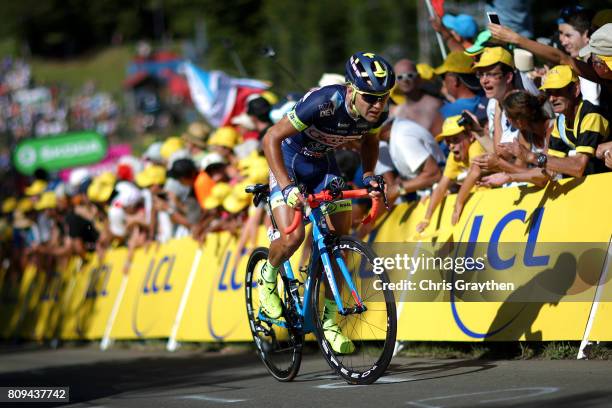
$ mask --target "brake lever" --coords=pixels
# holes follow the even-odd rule
[[[385,191],[385,182],[383,176],[379,175],[378,175],[374,177],[376,182],[379,186],[379,188],[374,188],[370,186],[368,186],[368,190],[371,191],[380,191],[382,195],[384,205],[388,211],[389,207],[387,197]]]

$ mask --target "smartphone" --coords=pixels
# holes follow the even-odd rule
[[[499,18],[498,14],[494,12],[487,12],[487,16],[490,23],[491,23],[499,25],[501,24]]]

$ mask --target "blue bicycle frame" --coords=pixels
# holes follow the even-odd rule
[[[308,276],[304,285],[305,287],[303,301],[300,301],[300,297],[298,292],[290,291],[292,297],[298,314],[302,319],[302,326],[297,328],[302,330],[304,334],[315,331],[313,316],[311,316],[310,299],[313,279],[312,278],[318,266],[318,259],[322,260],[325,273],[327,277],[327,281],[331,289],[340,314],[346,314],[335,278],[326,239],[330,234],[325,217],[320,206],[312,209],[308,217],[312,227],[313,242],[311,256],[312,261],[309,266],[308,271]],[[344,279],[347,283],[353,297],[360,308],[364,306],[354,284],[340,250],[336,249],[332,253],[341,271]],[[295,277],[291,266],[289,260],[283,263],[286,278],[290,281],[295,281]],[[275,319],[271,319],[260,311],[259,318],[261,319],[283,327],[287,326],[286,322]]]

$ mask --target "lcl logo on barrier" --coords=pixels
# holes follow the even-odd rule
[[[224,261],[219,278],[218,285],[212,286],[209,298],[207,322],[208,320],[208,330],[212,337],[217,340],[222,340],[230,334],[235,329],[236,325],[226,333],[220,334],[216,332],[213,326],[213,316],[215,316],[213,311],[214,301],[214,293],[217,291],[221,293],[223,292],[236,291],[242,288],[242,281],[236,281],[236,275],[241,258],[247,254],[247,249],[243,248],[237,261],[233,267],[228,277],[226,277],[229,267],[230,262],[232,257],[233,251],[229,250],[225,253]]]
[[[149,296],[154,295],[160,292],[169,292],[173,289],[170,280],[177,255],[166,255],[156,262],[155,258],[151,259],[143,282],[142,289],[138,291],[134,304],[132,319],[132,328],[135,334],[139,337],[145,336],[147,331],[155,324],[151,321],[146,329],[140,329],[138,323],[138,312],[139,302],[141,295]],[[163,283],[159,280],[163,274]]]
[[[488,242],[487,255],[489,266],[496,270],[504,270],[514,267],[516,260],[516,255],[506,259],[502,259],[498,252],[500,239],[503,232],[512,221],[520,221],[523,223],[527,223],[527,212],[524,210],[515,210],[510,212],[500,219],[494,229]],[[539,267],[548,265],[550,257],[545,255],[537,256],[534,254],[538,235],[541,227],[541,223],[545,208],[541,207],[534,210],[532,217],[533,217],[528,233],[527,244],[524,251],[523,262],[526,267]],[[469,238],[469,243],[465,257],[473,257],[476,243],[480,240],[478,240],[484,215],[478,215],[474,217]]]
[[[506,259],[502,259],[499,254],[498,248],[501,235],[511,221],[520,221],[527,224],[527,212],[524,210],[513,210],[500,219],[493,230],[488,244],[487,253],[489,265],[496,270],[505,270],[514,266],[516,261],[516,255]],[[542,219],[544,214],[544,207],[539,207],[534,210],[528,232],[527,244],[524,251],[523,262],[525,266],[532,267],[540,267],[548,265],[550,257],[546,255],[535,256],[534,252],[541,226]],[[517,312],[513,317],[499,327],[492,331],[483,333],[473,331],[464,324],[458,312],[453,291],[451,293],[451,305],[453,317],[460,330],[469,337],[481,339],[490,337],[502,331],[509,326],[519,315],[522,309]],[[476,215],[472,224],[466,256],[473,256],[476,243],[478,240],[484,215]]]
[[[112,265],[104,263],[105,264],[92,268],[90,273],[90,277],[86,291],[85,297],[86,299],[95,298],[99,296],[104,297],[108,295],[108,285],[112,269]],[[98,288],[102,281],[102,285],[98,293]]]
[[[156,293],[162,290],[168,292],[172,290],[172,286],[170,284],[170,280],[172,272],[176,259],[176,255],[169,256],[164,256],[156,265],[154,257],[150,262],[144,281],[142,291],[145,294]],[[163,286],[160,285],[158,281],[160,274],[164,267],[166,268],[165,279],[164,277]]]

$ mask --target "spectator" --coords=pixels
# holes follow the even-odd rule
[[[558,116],[554,123],[549,146],[548,154],[541,153],[537,155],[532,153],[526,156],[528,163],[568,176],[578,177],[603,171],[602,162],[595,157],[597,146],[608,138],[610,132],[609,122],[602,114],[600,109],[589,102],[580,99],[580,90],[577,77],[569,66],[563,65],[552,68],[545,79],[542,88],[550,95],[549,99],[555,112]]]
[[[478,32],[478,27],[476,21],[472,16],[465,14],[453,15],[449,14],[445,14],[441,20],[436,16],[429,19],[434,30],[441,34],[447,45],[450,50],[461,52],[465,49],[471,47]]]
[[[525,38],[506,27],[494,24],[489,24],[489,29],[495,39],[513,44],[557,65],[568,65],[579,77],[584,78],[601,85],[601,93],[599,97],[599,103],[608,117],[610,117],[611,108],[610,103],[612,92],[612,22],[604,25],[592,34],[588,45],[579,51],[579,56],[587,59],[588,63],[573,57],[560,50]]]
[[[488,100],[486,111],[487,112],[489,136],[493,141],[493,148],[500,143],[506,143],[511,142],[518,137],[518,129],[512,127],[506,116],[505,112],[501,109],[501,114],[496,117],[496,108],[498,105],[508,93],[514,90],[513,79],[514,81],[514,65],[512,55],[506,50],[501,47],[495,47],[491,48],[487,47],[483,51],[479,60],[473,67]]]
[[[480,95],[481,89],[478,80],[472,72],[472,59],[462,52],[456,51],[452,51],[448,56],[442,65],[435,69],[435,73],[442,76],[445,89],[448,95],[452,98],[452,102],[446,103],[439,109],[443,119],[460,114],[465,110],[475,113],[479,119],[486,118],[486,107],[487,103],[486,99]]]
[[[202,122],[193,122],[188,126],[187,131],[182,134],[181,138],[185,144],[185,147],[193,157],[203,152],[206,148],[206,140],[212,131],[212,129],[206,124]]]
[[[201,208],[199,203],[196,198],[194,190],[194,183],[198,175],[198,171],[193,160],[186,158],[176,160],[173,164],[171,168],[167,173],[168,177],[178,182],[181,188],[168,189],[168,181],[165,188],[168,193],[168,201],[159,200],[158,211],[166,211],[171,217],[173,223],[182,226],[180,235],[186,235],[191,229],[195,225],[199,222],[201,215]]]
[[[578,5],[574,6],[565,7],[561,10],[559,19],[557,21],[558,25],[559,37],[560,42],[567,54],[574,58],[578,58],[580,50],[588,45],[589,41],[589,31],[594,14],[592,11],[581,6]]]
[[[483,154],[487,151],[476,141],[472,133],[458,123],[461,116],[458,115],[447,118],[444,122],[442,131],[437,137],[437,139],[442,139],[448,144],[450,151],[442,177],[433,191],[425,214],[425,218],[418,224],[416,228],[419,233],[424,231],[429,224],[435,210],[446,194],[453,185],[465,182],[471,182],[473,185],[480,175],[480,171],[477,167],[472,165],[474,158]],[[461,213],[463,207],[463,203],[456,204],[453,214],[453,219],[455,224]]]
[[[433,133],[432,129],[434,124],[440,122],[438,110],[442,105],[441,100],[437,98],[425,93],[422,88],[422,80],[413,61],[406,59],[402,59],[395,63],[394,70],[396,74],[396,87],[405,98],[404,102],[400,104],[392,111],[392,115],[397,118],[409,119],[416,122],[424,128]]]
[[[496,173],[483,177],[479,183],[482,185],[492,187],[514,182],[530,182],[542,188],[554,174],[541,167],[528,165],[523,152],[530,152],[534,154],[542,154],[547,152],[553,120],[549,119],[547,114],[543,108],[546,98],[545,94],[536,96],[524,91],[513,91],[501,102],[507,114],[509,119],[520,132],[518,140],[501,144],[500,148],[506,151],[506,155],[512,155],[518,159],[515,164],[510,164],[491,154],[484,155],[475,159],[474,163],[482,169]]]
[[[90,173],[85,169],[76,169],[71,173],[67,190],[72,206],[68,211],[65,218],[68,229],[68,245],[70,246],[72,253],[86,259],[88,252],[94,250],[99,236],[99,232],[94,225],[94,212],[89,204],[86,194],[91,181]]]
[[[445,159],[444,155],[433,137],[428,131],[416,122],[409,119],[396,118],[391,125],[384,128],[379,135],[381,142],[379,149],[379,159],[375,170],[375,174],[382,174],[388,186],[389,203],[392,203],[400,196],[416,199],[416,192],[423,194],[431,188],[434,183],[438,182],[442,174],[438,163],[442,163]]]

